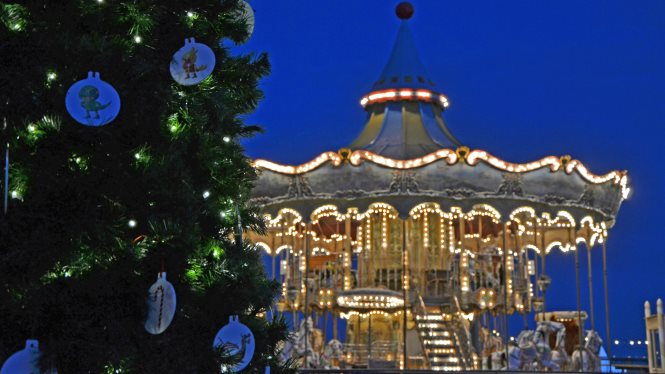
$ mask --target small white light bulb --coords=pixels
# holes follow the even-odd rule
[[[131,219],[128,221],[128,225],[130,228],[134,228],[137,224],[137,222],[135,220]]]
[[[230,142],[231,138],[228,136],[224,136],[223,139],[223,141],[227,143]]]
[[[52,81],[56,79],[57,78],[57,74],[54,72],[49,72],[47,75],[47,79],[48,81]]]
[[[630,340],[629,343],[631,346],[634,345],[634,341],[632,340]]]
[[[18,191],[14,190],[11,193],[12,198],[15,199],[18,197]]]
[[[194,14],[192,11],[188,11],[187,14],[188,17],[191,18],[195,15]]]
[[[226,212],[222,211],[221,210],[220,215],[223,219],[224,218],[226,217]]]
[[[141,154],[137,152],[137,153],[134,154],[134,158],[137,160],[139,160],[141,158]]]
[[[204,191],[203,194],[203,198],[206,199],[210,196],[210,192],[208,191]]]
[[[171,125],[170,127],[170,131],[173,133],[177,132],[178,127],[175,125]]]
[[[614,344],[617,345],[619,345],[619,340],[614,340]]]
[[[134,38],[135,43],[141,43],[142,39],[141,36],[137,35]]]
[[[27,127],[28,131],[32,133],[33,132],[37,129],[36,128],[35,126],[31,124],[32,125],[28,125]]]

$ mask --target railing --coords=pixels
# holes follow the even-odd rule
[[[344,360],[349,366],[356,367],[369,368],[373,367],[378,368],[396,368],[401,354],[401,344],[397,342],[387,341],[376,341],[371,343],[371,351],[367,344],[344,344]]]
[[[416,289],[416,294],[418,302],[413,309],[416,328],[424,357],[426,365],[430,366],[430,359],[426,348],[423,342],[421,331],[420,327],[421,325],[418,320],[418,316],[423,317],[427,316],[427,309],[423,299],[420,293]],[[428,325],[427,336],[432,336],[432,329],[429,324],[425,324]]]

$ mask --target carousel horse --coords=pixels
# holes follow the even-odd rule
[[[325,348],[323,353],[321,356],[321,360],[323,364],[321,367],[325,369],[339,369],[339,365],[340,361],[344,358],[344,346],[339,340],[333,339],[328,342]]]
[[[290,334],[281,351],[281,356],[283,361],[293,358],[297,360],[302,359],[303,361],[306,354],[306,350],[307,348],[308,365],[316,364],[320,359],[320,358],[317,352],[321,350],[322,346],[322,335],[320,330],[314,328],[314,325],[311,317],[310,317],[301,321],[298,329]],[[307,323],[307,328],[305,328],[305,323]]]
[[[602,343],[602,339],[595,330],[587,330],[585,345],[583,349],[577,349],[573,352],[572,359],[572,370],[577,371],[581,370],[587,372],[600,372],[601,368],[601,360],[599,354]]]
[[[521,332],[517,340],[521,359],[520,370],[527,370],[536,371],[550,369],[548,370],[557,371],[567,364],[568,358],[564,348],[565,336],[565,326],[560,323],[552,321],[540,321],[535,331],[529,330],[525,330]],[[554,352],[549,345],[549,335],[555,332],[557,337]]]
[[[520,352],[520,370],[533,370],[537,365],[538,356],[538,352],[534,340],[535,331],[531,330],[524,330],[520,332],[517,338],[517,342]]]
[[[567,362],[567,356],[563,348],[565,337],[565,326],[561,323],[553,321],[542,321],[538,323],[534,337],[536,340],[536,346],[539,353],[539,357],[538,361],[541,369],[549,369],[553,371],[557,371],[561,370],[561,366]],[[557,336],[557,343],[553,352],[549,345],[549,335],[556,332]]]
[[[503,344],[501,338],[490,333],[488,329],[482,328],[481,333],[483,345],[481,356],[482,356],[482,369],[485,370],[494,369],[498,369],[502,366],[501,364],[502,360],[500,356],[503,349]]]

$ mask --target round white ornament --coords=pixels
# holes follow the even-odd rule
[[[27,340],[25,349],[22,350],[15,353],[7,359],[0,370],[0,374],[41,374],[38,364],[41,354],[39,350],[39,344],[37,340]]]
[[[208,77],[212,73],[216,61],[214,53],[207,45],[195,42],[194,38],[185,39],[185,45],[175,53],[171,61],[170,68],[170,72],[174,80],[178,83],[184,85],[194,85],[199,83]]]
[[[172,321],[174,317],[176,309],[176,294],[173,285],[166,280],[166,273],[162,272],[158,274],[158,280],[150,287],[147,300],[148,312],[146,321],[144,326],[147,332],[151,334],[160,334],[166,330]]]
[[[94,127],[103,126],[114,120],[120,111],[120,98],[116,90],[108,83],[100,79],[99,72],[88,72],[88,77],[73,84],[69,89],[66,95],[65,102],[66,108],[70,115],[78,122],[84,125]]]
[[[239,322],[237,315],[229,317],[229,323],[220,329],[216,335],[213,344],[213,348],[218,349],[222,347],[226,349],[232,357],[234,357],[238,363],[232,367],[232,371],[241,371],[249,364],[253,356],[255,348],[255,343],[253,334],[247,326]]]

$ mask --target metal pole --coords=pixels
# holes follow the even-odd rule
[[[371,368],[371,364],[372,346],[371,347],[372,339],[372,328],[371,324],[372,322],[372,318],[371,313],[368,313],[368,339],[367,343],[368,347],[368,359],[367,368],[369,369]]]
[[[604,286],[605,312],[606,332],[608,344],[607,345],[608,361],[611,368],[612,360],[612,346],[610,343],[612,342],[611,338],[610,325],[609,304],[608,293],[608,281],[607,270],[606,247],[606,242],[607,238],[605,238],[602,243],[603,270]]]
[[[303,282],[305,287],[304,296],[304,310],[305,332],[305,356],[304,358],[305,368],[308,368],[308,350],[309,330],[308,321],[309,323],[308,296],[308,288],[307,279],[308,275],[309,245],[309,232],[310,224],[308,223],[305,227],[305,243],[304,248],[305,254],[305,270],[303,276]]]
[[[581,313],[581,297],[580,274],[579,251],[576,247],[575,252],[575,267],[576,277],[577,299],[577,311],[579,342],[579,347],[580,353],[583,353],[584,343],[583,328],[582,324]],[[584,355],[580,354],[581,364],[579,369],[580,373],[584,367]],[[569,244],[571,237],[569,229]]]
[[[507,236],[507,229],[511,222],[504,223],[503,232],[503,260],[504,298],[504,309],[503,318],[505,329],[503,339],[504,348],[505,352],[506,366],[506,370],[508,370],[508,356],[509,358],[508,349],[508,321],[507,317],[508,313],[508,282],[507,263],[508,259]]]
[[[407,285],[408,279],[406,271],[407,253],[407,240],[406,236],[407,230],[407,222],[405,218],[402,222],[402,290],[404,303],[403,304],[403,321],[402,325],[403,335],[403,353],[403,362],[402,369],[406,369],[407,363]]]
[[[592,258],[591,247],[587,242],[586,245],[587,252],[588,274],[589,296],[590,309],[591,329],[596,332],[595,325],[595,315],[594,302],[593,291],[592,262]]]

